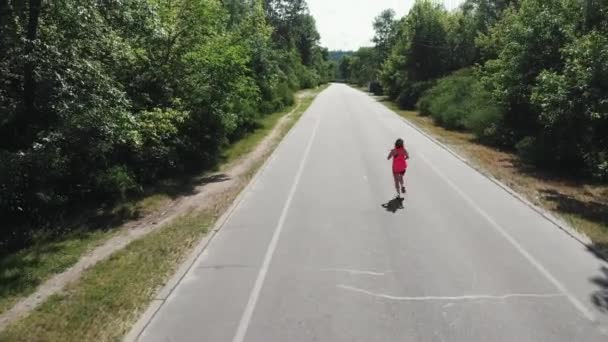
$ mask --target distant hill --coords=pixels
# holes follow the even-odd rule
[[[329,59],[332,61],[339,61],[344,56],[349,56],[353,54],[353,51],[346,51],[339,50],[335,51],[329,51]]]

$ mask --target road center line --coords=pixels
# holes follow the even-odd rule
[[[512,298],[560,298],[566,296],[563,294],[532,294],[516,293],[501,295],[473,295],[451,296],[395,296],[373,292],[358,288],[345,285],[339,285],[336,287],[346,290],[364,294],[375,297],[398,301],[453,301],[476,300],[504,300]]]
[[[321,117],[319,117],[314,127],[301,161],[293,183],[282,211],[277,225],[275,229],[264,258],[255,282],[250,294],[249,299],[239,323],[233,342],[242,342],[246,334],[263,285],[266,277],[267,272],[277,246],[279,238],[296,190],[300,181],[304,168],[312,147],[315,138],[321,121]]]
[[[595,322],[595,316],[582,302],[569,292],[567,288],[558,280],[518,242],[499,224],[486,212],[477,205],[474,200],[463,191],[453,182],[439,170],[427,159],[422,155],[418,153],[417,157],[424,161],[427,165],[455,191],[480,215],[487,220],[494,229],[501,235],[526,259],[542,274],[573,304],[584,317],[593,322]]]

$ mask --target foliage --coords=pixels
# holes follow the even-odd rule
[[[503,127],[508,133],[503,143],[515,146],[527,160],[533,163],[573,174],[592,176],[599,179],[606,179],[605,169],[608,146],[606,139],[606,127],[608,111],[606,104],[608,89],[605,79],[606,73],[606,35],[605,26],[607,3],[586,2],[597,7],[592,13],[581,2],[574,0],[554,1],[524,0],[515,8],[506,11],[504,17],[484,36],[479,39],[483,50],[496,49],[495,44],[500,46],[495,58],[488,61],[483,68],[483,81],[485,86],[492,91],[494,98],[505,106],[507,110]]]
[[[380,74],[382,85],[391,99],[397,99],[402,108],[407,108],[416,103],[421,92],[417,90],[423,89],[426,82],[441,76],[447,71],[448,48],[447,44],[446,23],[447,13],[442,6],[433,1],[427,0],[418,0],[414,5],[409,14],[400,21],[394,46],[389,56],[383,64]]]
[[[338,62],[342,60],[344,57],[349,56],[353,54],[353,51],[346,51],[338,50],[336,51],[329,51],[329,60],[334,62]]]
[[[408,14],[397,21],[391,11],[382,12],[374,22],[376,59],[358,57],[356,53],[339,61],[339,75],[355,83],[380,81],[382,90],[401,107],[411,109],[416,102],[422,115],[432,115],[439,124],[449,128],[472,130],[481,141],[515,149],[530,163],[575,175],[607,180],[608,159],[608,88],[606,81],[608,22],[608,2],[592,0],[467,0],[456,10],[448,12],[437,1],[417,0]]]
[[[463,69],[438,81],[436,86],[427,91],[420,99],[417,106],[422,115],[429,115],[440,125],[449,129],[463,130],[465,129],[473,131],[480,140],[487,142],[493,142],[502,118],[502,111],[495,103],[488,92],[484,90],[476,78],[475,72],[470,69]]]
[[[539,76],[531,97],[531,102],[537,108],[539,115],[539,124],[543,126],[538,135],[550,144],[551,162],[575,168],[584,165],[586,170],[597,179],[608,180],[608,37],[596,31],[592,31],[569,44],[563,51],[565,58],[565,66],[560,72],[545,70]]]
[[[375,32],[375,36],[372,40],[375,45],[375,49],[380,60],[381,61],[387,58],[395,42],[397,31],[397,23],[395,19],[396,13],[391,8],[380,13],[375,19],[373,23],[373,27]]]
[[[254,129],[260,116],[277,111],[293,103],[293,92],[301,87],[314,87],[333,78],[334,66],[328,62],[328,51],[319,46],[319,34],[303,0],[196,0],[62,1],[0,1],[0,120],[0,215],[8,228],[0,232],[0,246],[7,241],[27,243],[29,232],[14,227],[26,225],[42,229],[49,220],[77,203],[113,200],[140,191],[144,185],[177,172],[192,171],[215,164],[224,146]]]

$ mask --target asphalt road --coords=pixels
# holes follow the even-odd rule
[[[602,268],[607,266],[567,233],[414,129],[369,96],[343,85],[334,85],[320,95],[285,140],[245,194],[233,213],[140,334],[140,341],[592,341],[608,341],[608,312],[592,299],[601,291]],[[408,192],[402,208],[382,207],[394,197],[390,162],[385,158],[397,137],[403,137],[412,157],[406,178]]]

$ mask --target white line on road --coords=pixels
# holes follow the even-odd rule
[[[348,273],[352,275],[364,275],[379,276],[383,276],[388,272],[378,272],[359,270],[352,269],[334,268],[325,268],[320,270],[320,271],[325,272],[341,272]]]
[[[476,204],[474,200],[463,191],[438,169],[427,159],[422,155],[418,153],[418,157],[422,160],[441,178],[455,191],[474,209],[489,222],[492,227],[499,233],[523,256],[561,292],[565,295],[568,299],[578,310],[584,317],[593,322],[596,321],[594,314],[578,299],[568,291],[568,289],[558,280],[538,261],[528,252],[499,224],[487,213]]]
[[[237,331],[232,342],[242,342],[245,337],[265,279],[267,272],[277,246],[279,237],[283,228],[286,217],[301,177],[319,127],[321,120],[320,116],[316,123],[302,158],[291,188],[284,206],[282,210],[281,215],[270,242],[261,267],[249,297],[249,299],[239,323]]]
[[[337,285],[337,287],[342,289],[360,293],[375,297],[398,301],[452,301],[475,300],[504,300],[512,298],[553,298],[564,297],[564,294],[527,294],[517,293],[501,295],[473,295],[451,296],[398,296],[376,293],[362,289],[345,285]]]

